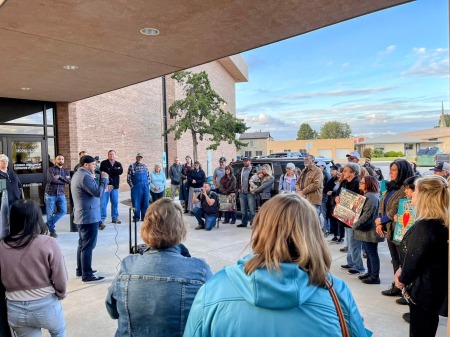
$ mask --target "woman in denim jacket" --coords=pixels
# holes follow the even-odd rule
[[[150,205],[141,228],[141,236],[144,242],[150,247],[141,255],[130,255],[123,260],[118,274],[110,287],[106,300],[106,307],[111,317],[118,320],[118,327],[115,337],[128,336],[182,336],[192,303],[198,290],[212,275],[210,268],[203,260],[191,257],[184,246],[180,242],[185,239],[187,230],[183,218],[183,212],[181,206],[173,202],[168,198],[163,198]]]

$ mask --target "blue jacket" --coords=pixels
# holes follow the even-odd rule
[[[252,337],[268,336],[275,337],[296,337],[301,336],[316,337],[326,337],[342,336],[341,329],[335,307],[328,289],[307,284],[309,280],[308,274],[300,269],[297,264],[287,263],[280,264],[281,272],[258,269],[249,276],[243,270],[245,262],[252,256],[249,255],[235,265],[227,267],[216,274],[199,290],[192,306],[184,335],[185,337],[196,336],[235,337],[239,336]],[[366,336],[363,322],[350,291],[344,282],[337,278],[333,277],[334,288],[338,296],[352,337]]]
[[[166,182],[166,178],[165,174],[162,170],[158,173],[154,172],[153,170],[150,174],[150,180],[149,178],[150,184],[150,191],[154,193],[160,193],[164,191],[165,190]],[[155,187],[159,187],[159,190],[155,190]]]
[[[102,178],[98,186],[90,172],[82,167],[80,167],[73,176],[71,182],[71,191],[73,200],[74,218],[74,223],[79,225],[84,224],[92,224],[101,221],[100,210],[100,198],[103,194],[106,186],[108,183],[108,178]]]
[[[162,250],[155,250],[149,249],[142,255],[131,255],[123,259],[119,273],[110,286],[106,300],[106,307],[109,314],[113,319],[118,319],[118,328],[115,335],[117,337],[133,336],[160,337],[171,337],[182,336],[192,303],[198,290],[212,275],[210,268],[203,260],[183,256],[182,245]]]

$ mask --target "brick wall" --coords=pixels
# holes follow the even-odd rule
[[[162,162],[162,154],[164,150],[163,123],[163,108],[162,79],[158,78],[153,80],[144,82],[83,100],[68,104],[61,103],[57,105],[58,141],[60,152],[67,153],[66,166],[72,168],[78,161],[78,152],[84,150],[93,156],[99,155],[106,160],[108,150],[113,149],[117,152],[117,160],[121,162],[125,171],[121,178],[121,190],[127,190],[126,177],[126,171],[129,165],[135,161],[136,152],[144,152],[144,161],[152,171],[155,162]],[[219,62],[215,61],[208,64],[196,67],[190,70],[197,72],[204,70],[208,72],[213,87],[227,102],[225,109],[235,114],[235,81]],[[192,141],[189,134],[185,134],[179,141],[175,141],[172,136],[168,136],[168,160],[170,166],[175,156],[179,156],[182,163],[186,154],[192,155]],[[166,87],[167,109],[174,100],[183,98],[183,91],[170,76],[166,76]],[[223,144],[213,154],[213,169],[218,165],[219,157],[224,156],[228,159],[235,158],[236,152],[234,145]],[[199,159],[206,171],[207,142],[203,142],[198,146]]]

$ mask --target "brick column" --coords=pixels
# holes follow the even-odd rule
[[[78,144],[78,130],[76,110],[76,103],[57,103],[56,110],[58,152],[62,153],[65,157],[65,167],[71,170],[78,162],[78,153],[80,150]]]

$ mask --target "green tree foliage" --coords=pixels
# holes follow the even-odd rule
[[[445,122],[447,127],[450,127],[450,114],[444,114]]]
[[[180,71],[173,74],[172,78],[176,80],[183,88],[185,93],[185,98],[181,100],[177,100],[170,106],[169,111],[170,118],[175,120],[174,124],[167,129],[167,134],[174,132],[174,139],[178,141],[185,132],[190,132],[193,144],[194,160],[197,160],[197,146],[199,141],[208,140],[211,144],[206,148],[216,150],[221,142],[234,143],[237,149],[247,144],[240,141],[236,138],[236,134],[244,133],[248,128],[243,120],[235,118],[235,116],[229,112],[225,112],[222,108],[226,102],[212,88],[206,72],[194,73],[187,71]]]
[[[316,139],[318,135],[318,133],[314,130],[312,129],[310,125],[306,123],[302,123],[297,133],[297,140],[305,140]]]
[[[321,128],[319,135],[320,140],[321,139],[333,139],[346,138],[350,138],[352,132],[350,127],[348,123],[346,123],[335,121],[329,121],[331,122],[326,122]]]

